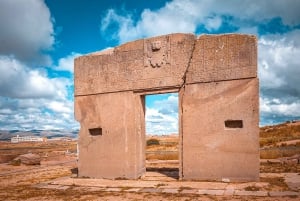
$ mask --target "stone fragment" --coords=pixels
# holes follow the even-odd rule
[[[277,197],[292,196],[300,196],[300,193],[299,192],[291,191],[270,191],[269,194],[271,197]]]
[[[29,154],[25,154],[21,155],[14,159],[14,161],[18,161],[18,160],[22,163],[28,165],[40,165],[41,159],[41,158],[38,154],[28,153]]]
[[[243,196],[252,196],[263,197],[268,196],[268,192],[266,191],[248,191],[240,190],[236,190],[234,193],[234,195]]]
[[[224,194],[224,190],[211,190],[207,189],[209,190],[198,190],[197,194],[204,195],[218,195],[219,196]]]

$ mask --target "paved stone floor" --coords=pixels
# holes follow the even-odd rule
[[[155,172],[148,172],[139,180],[118,180],[96,179],[69,177],[65,177],[34,185],[39,188],[45,188],[68,189],[70,186],[89,191],[123,192],[159,193],[184,194],[212,195],[227,196],[242,196],[273,197],[292,196],[300,197],[300,174],[296,173],[284,173],[279,175],[284,177],[286,182],[290,190],[283,191],[271,189],[269,188],[270,184],[267,182],[248,182],[240,183],[210,182],[188,181],[180,181],[171,177],[167,177],[162,174]],[[279,176],[272,173],[260,175],[264,177],[273,177]],[[251,190],[245,190],[247,189],[253,189]]]

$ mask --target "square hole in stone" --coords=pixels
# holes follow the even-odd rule
[[[226,120],[225,123],[225,127],[228,128],[243,128],[243,121],[241,120]]]
[[[89,134],[93,136],[97,136],[102,135],[102,128],[98,127],[100,128],[93,128],[89,129]]]

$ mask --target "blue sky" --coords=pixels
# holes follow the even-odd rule
[[[260,125],[272,124],[293,119],[300,119],[300,47],[300,0],[229,0],[225,1],[217,0],[157,0],[153,1],[115,0],[108,1],[86,0],[0,0],[0,129],[71,129],[78,128],[79,124],[74,120],[73,109],[73,59],[78,56],[118,45],[136,39],[177,32],[201,34],[240,33],[255,34],[258,38],[258,71],[260,82]],[[162,133],[175,132],[177,128],[177,94],[168,94],[161,97],[149,97],[147,103],[147,133]]]

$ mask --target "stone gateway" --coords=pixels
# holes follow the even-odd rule
[[[80,122],[79,145],[79,176],[114,179],[118,178],[137,179],[145,173],[145,95],[173,92],[179,93],[179,176],[182,180],[254,181],[259,179],[259,114],[258,103],[259,85],[257,75],[257,41],[255,36],[236,34],[214,35],[202,35],[198,37],[192,34],[172,34],[144,39],[127,43],[114,48],[75,58],[74,78],[75,82],[75,119]]]

